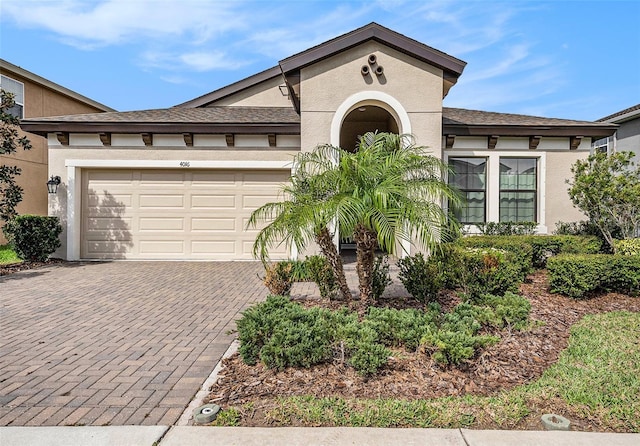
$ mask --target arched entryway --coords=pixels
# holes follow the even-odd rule
[[[373,105],[360,105],[347,114],[343,121],[340,133],[340,147],[349,151],[355,151],[359,143],[360,137],[367,132],[384,132],[399,133],[399,128],[397,122],[389,112],[381,107]]]
[[[361,91],[347,98],[336,110],[331,125],[331,145],[339,146],[346,150],[355,150],[359,141],[359,136],[369,131],[390,132],[405,134],[412,134],[411,122],[408,114],[400,102],[392,96],[386,93],[378,91]],[[350,255],[349,250],[355,247],[347,240],[341,240],[339,228],[335,228],[335,243],[343,254]],[[409,241],[402,240],[401,258],[409,253],[410,245]]]
[[[391,114],[385,109],[376,105],[369,105],[361,104],[348,113],[343,120],[340,133],[340,147],[348,151],[355,152],[358,148],[362,135],[369,132],[386,132],[399,133],[399,127],[397,122]],[[346,261],[351,260],[355,260],[355,245],[352,238],[344,234],[340,237],[339,244],[339,251]]]

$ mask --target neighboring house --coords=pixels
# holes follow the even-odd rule
[[[52,82],[0,58],[0,87],[4,90],[14,94],[16,105],[9,111],[20,119],[47,116],[53,116],[110,111],[114,110],[88,98]],[[17,178],[17,182],[23,189],[23,201],[18,205],[17,210],[20,214],[28,214],[47,215],[48,210],[47,203],[48,157],[48,146],[46,138],[32,133],[26,133],[32,145],[32,149],[28,151],[20,149],[13,155],[0,155],[0,164],[16,166],[22,169],[21,175]],[[5,242],[0,231],[0,243]]]
[[[583,216],[572,207],[564,180],[570,176],[570,165],[589,154],[592,140],[613,135],[616,125],[449,108],[441,104],[464,70],[465,62],[379,25],[373,23],[280,61],[275,67],[172,108],[129,112],[96,114],[25,120],[22,128],[48,137],[50,149],[50,175],[60,175],[65,188],[50,202],[50,212],[65,220],[64,244],[58,254],[69,259],[115,258],[146,259],[206,259],[227,260],[250,259],[256,230],[244,230],[249,214],[263,203],[279,199],[279,185],[288,180],[293,156],[325,142],[354,149],[358,136],[367,131],[389,131],[414,134],[417,144],[429,147],[433,155],[450,163],[455,171],[449,181],[461,188],[469,203],[458,215],[468,224],[484,221],[535,220],[541,233],[551,232],[556,222],[578,220]],[[281,249],[274,257],[293,255]]]
[[[611,136],[596,140],[593,144],[593,150],[608,153],[624,151],[631,151],[635,153],[634,161],[640,164],[640,104],[633,106],[618,112],[597,120],[597,122],[616,124],[619,126],[616,132]]]

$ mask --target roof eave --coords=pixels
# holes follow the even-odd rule
[[[132,134],[140,133],[173,134],[191,133],[206,134],[295,134],[300,134],[300,123],[259,123],[255,124],[239,123],[92,123],[70,122],[46,122],[30,121],[21,123],[21,127],[24,131],[44,136],[50,133],[64,132],[69,133],[109,133]]]
[[[582,136],[586,137],[599,138],[610,136],[614,134],[618,127],[617,125],[602,125],[592,126],[586,125],[566,126],[525,126],[503,125],[478,125],[456,124],[443,124],[443,135],[468,136],[489,136],[493,135],[506,136],[536,136],[559,137]]]

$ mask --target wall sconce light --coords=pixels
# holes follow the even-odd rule
[[[60,176],[51,176],[50,180],[46,182],[47,186],[49,195],[50,194],[56,194],[59,186],[61,182],[61,180]]]

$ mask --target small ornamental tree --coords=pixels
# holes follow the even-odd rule
[[[567,181],[569,185],[569,195],[574,205],[588,216],[589,220],[599,228],[605,240],[615,252],[613,232],[619,231],[623,239],[628,239],[640,236],[640,168],[631,160],[635,155],[631,152],[618,152],[611,155],[600,153],[592,154],[585,160],[579,160],[572,166],[571,170],[574,175],[573,181]]]
[[[18,118],[8,112],[15,104],[14,97],[12,93],[0,90],[1,99],[0,110],[0,155],[9,155],[15,153],[19,147],[25,150],[31,149],[31,144],[26,136],[19,136],[18,127],[19,122]],[[15,208],[22,200],[22,194],[23,190],[20,186],[16,184],[16,177],[20,175],[21,169],[16,166],[10,166],[2,164],[0,167],[0,219],[6,222],[17,215]]]

